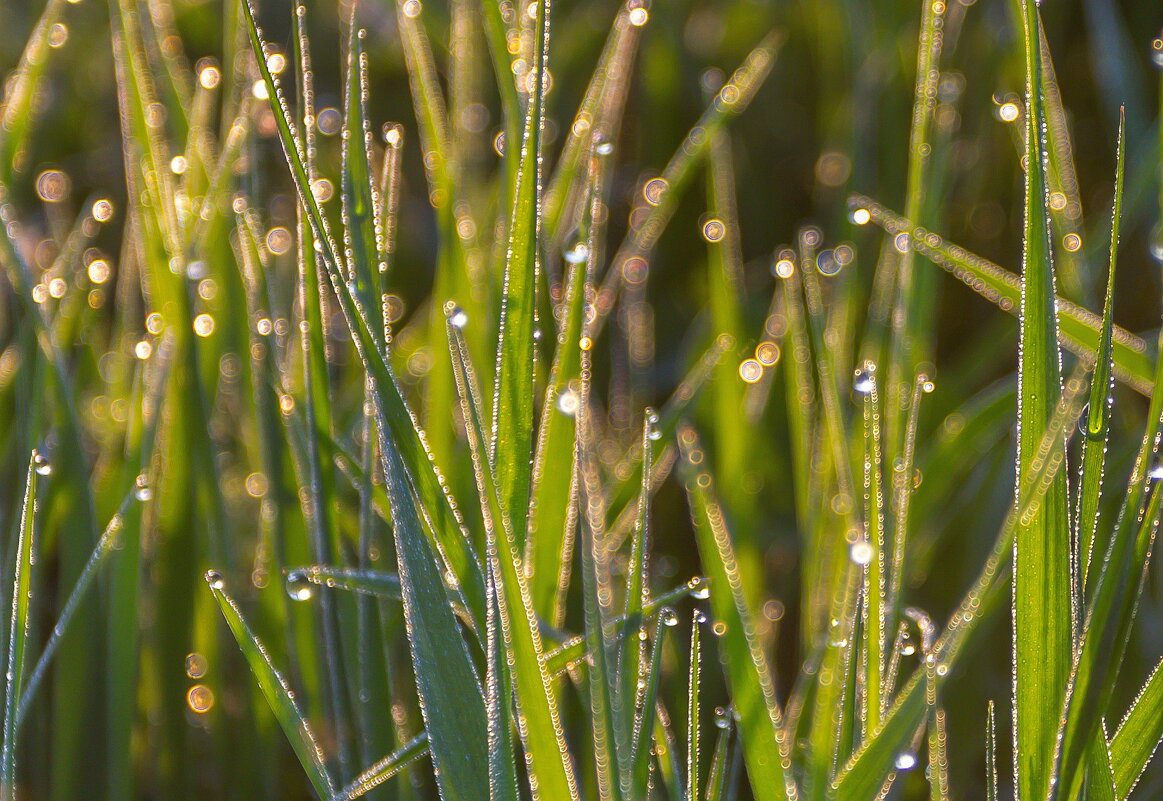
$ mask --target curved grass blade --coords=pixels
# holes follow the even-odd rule
[[[711,608],[715,619],[727,627],[718,644],[724,657],[728,685],[737,713],[747,769],[757,801],[796,800],[798,793],[791,771],[790,748],[784,737],[782,722],[766,657],[759,643],[743,596],[733,547],[720,506],[715,498],[710,474],[697,466],[703,457],[694,429],[685,425],[680,428],[678,436],[682,458],[680,462],[694,521],[700,559],[710,579]]]
[[[224,579],[218,572],[211,570],[206,572],[205,578],[263,694],[310,780],[317,795],[324,801],[332,798],[335,792],[334,782],[326,766],[323,752],[318,740],[294,698],[294,694],[283,676],[275,667],[265,647],[249,627],[232,597],[226,592]]]
[[[453,499],[427,445],[425,436],[405,401],[391,368],[377,348],[366,315],[341,271],[338,249],[318,200],[312,192],[301,139],[293,128],[280,84],[267,66],[265,42],[249,0],[243,4],[252,48],[270,98],[279,137],[301,203],[304,207],[322,260],[363,364],[374,382],[381,437],[389,436],[398,448],[402,464],[407,465],[407,481],[419,497],[419,508],[435,548],[454,575],[474,619],[476,632],[485,631],[484,577]]]
[[[485,522],[486,550],[490,580],[495,583],[498,609],[518,713],[517,720],[528,763],[534,800],[578,801],[578,790],[551,682],[551,678],[524,567],[509,518],[502,504],[502,491],[487,452],[482,413],[475,392],[475,377],[464,340],[457,324],[457,307],[450,302],[446,307],[449,343],[477,480]]]
[[[13,801],[17,798],[16,775],[17,727],[19,702],[23,692],[26,654],[31,620],[30,610],[32,595],[32,572],[35,561],[38,520],[38,465],[47,463],[38,451],[33,450],[27,470],[16,552],[9,631],[6,644],[7,662],[5,677],[5,697],[2,739],[0,743],[0,796],[6,801]]]
[[[28,158],[26,143],[40,108],[36,100],[45,71],[54,48],[50,43],[52,30],[61,18],[66,7],[66,0],[47,0],[44,10],[26,43],[19,62],[6,88],[3,105],[0,109],[0,182],[8,183],[16,172],[23,170]]]
[[[534,333],[537,323],[536,297],[540,271],[540,255],[542,199],[541,154],[549,44],[549,0],[537,0],[534,35],[534,58],[531,68],[529,97],[508,234],[496,362],[492,423],[489,451],[495,469],[502,511],[508,516],[519,547],[524,547],[530,503],[532,440],[534,413]]]
[[[1081,483],[1076,521],[1076,542],[1079,573],[1079,596],[1085,600],[1094,540],[1098,522],[1098,508],[1109,436],[1110,416],[1113,403],[1113,377],[1111,364],[1113,335],[1113,302],[1125,168],[1125,114],[1120,121],[1116,161],[1116,172],[1106,297],[1104,304],[1103,325],[1095,365],[1083,443]]]
[[[1109,751],[1116,797],[1123,801],[1132,791],[1163,740],[1163,662],[1159,663],[1139,692],[1110,741]]]
[[[914,227],[909,221],[868,198],[860,195],[852,195],[850,203],[855,213],[868,212],[869,220],[895,236],[907,238],[907,246],[913,248],[1003,310],[1013,314],[1020,307],[1021,279],[997,265],[946,241],[935,233]],[[1141,394],[1148,395],[1153,384],[1154,362],[1143,339],[1115,325],[1112,334],[1113,371],[1116,377]],[[1093,359],[1101,339],[1102,319],[1097,315],[1060,297],[1056,301],[1060,341],[1063,346],[1083,360]]]
[[[720,728],[716,743],[708,776],[705,795],[706,801],[726,801],[727,788],[731,786],[730,782],[731,764],[727,761],[732,758],[732,751],[730,747],[731,726],[730,709],[715,709],[716,721]],[[720,718],[721,713],[724,717]]]

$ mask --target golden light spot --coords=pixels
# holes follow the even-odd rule
[[[111,200],[105,198],[101,198],[94,202],[91,212],[94,219],[101,223],[108,222],[112,217],[114,213],[114,206]]]
[[[195,317],[193,323],[193,330],[198,336],[204,338],[209,336],[213,333],[215,326],[214,318],[210,314],[202,313]]]
[[[70,186],[70,181],[67,175],[59,170],[51,169],[43,171],[38,177],[36,184],[36,191],[39,198],[46,202],[58,202],[64,199],[68,194]]]
[[[763,366],[755,359],[749,358],[741,362],[738,369],[740,377],[745,383],[752,384],[758,382],[763,374]]]
[[[207,686],[200,684],[196,684],[187,691],[187,704],[190,710],[197,714],[205,714],[214,706],[214,696],[211,690]]]

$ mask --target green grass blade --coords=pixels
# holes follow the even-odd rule
[[[287,583],[290,588],[300,587],[307,583],[350,591],[392,600],[402,600],[402,585],[398,575],[365,569],[352,569],[318,565],[313,565],[303,568],[292,569],[288,574]]]
[[[593,458],[591,453],[593,433],[589,431],[588,387],[583,386],[576,457],[578,474],[579,542],[579,553],[582,570],[583,601],[587,649],[590,655],[589,671],[589,701],[594,743],[594,756],[599,797],[613,801],[621,799],[628,783],[623,746],[615,702],[616,674],[607,639],[602,596],[610,596],[608,556],[601,526],[602,512],[598,501],[593,471],[584,462]],[[582,364],[588,374],[589,366],[587,358]]]
[[[544,123],[544,97],[547,84],[549,37],[549,0],[538,0],[534,36],[534,58],[530,73],[530,91],[521,147],[521,156],[508,231],[496,364],[492,425],[489,450],[495,465],[502,509],[509,518],[519,546],[524,545],[530,501],[532,440],[534,413],[534,331],[537,324],[536,301],[540,270],[541,208],[542,201],[541,168],[542,131]]]
[[[631,748],[631,762],[632,780],[630,797],[635,799],[647,797],[650,783],[651,756],[655,725],[655,714],[661,677],[663,639],[666,629],[677,625],[678,619],[673,609],[664,606],[659,612],[655,627],[649,666],[636,694],[635,723]],[[625,639],[632,640],[632,636]]]
[[[1015,791],[1020,798],[1042,798],[1051,790],[1057,732],[1054,724],[1066,692],[1070,669],[1074,613],[1069,532],[1068,486],[1065,471],[1056,473],[1039,512],[1020,522],[1015,532],[1013,567],[1014,773]],[[1040,22],[1035,0],[1023,0],[1023,24],[1027,90],[1022,288],[1020,307],[1017,477],[1028,470],[1061,392],[1061,373],[1046,169],[1047,165]],[[1015,504],[1022,488],[1015,490]]]
[[[886,589],[887,566],[884,525],[885,515],[881,421],[882,415],[879,392],[874,374],[866,363],[868,390],[863,396],[865,443],[864,465],[865,531],[862,539],[854,543],[850,550],[852,561],[863,566],[862,608],[861,671],[864,677],[863,709],[860,718],[862,739],[878,728],[887,703],[887,689],[885,684],[888,644],[888,615]]]
[[[393,777],[428,753],[428,738],[426,733],[422,733],[404,744],[396,750],[368,768],[349,784],[335,794],[334,801],[352,801],[361,797]]]
[[[1163,740],[1163,662],[1160,662],[1139,691],[1110,742],[1109,752],[1117,799],[1127,799]]]
[[[684,425],[678,435],[682,457],[681,466],[691,507],[700,558],[710,580],[711,609],[715,620],[727,628],[718,643],[725,660],[728,687],[737,713],[747,769],[757,801],[794,800],[798,794],[791,771],[790,748],[784,737],[781,717],[766,656],[759,643],[742,593],[734,550],[722,511],[714,495],[710,473],[697,466],[703,457],[694,429]]]
[[[726,801],[731,766],[728,761],[731,757],[730,741],[731,731],[731,709],[716,708],[715,712],[717,725],[720,729],[717,738],[707,779],[706,790],[704,797],[707,801]]]
[[[546,799],[578,801],[577,786],[546,659],[546,655],[523,564],[510,520],[503,507],[502,490],[487,451],[483,415],[475,390],[475,378],[459,325],[459,309],[452,303],[446,305],[448,337],[467,432],[485,521],[486,553],[491,582],[495,583],[497,604],[518,713],[518,727],[528,761],[534,800]]]
[[[26,43],[18,65],[6,88],[0,113],[0,182],[7,183],[11,181],[15,173],[26,168],[28,158],[27,141],[39,110],[36,100],[53,48],[50,44],[51,31],[61,18],[66,7],[66,0],[47,0],[41,16]]]
[[[687,707],[687,737],[686,766],[687,790],[686,801],[697,801],[701,784],[700,779],[700,730],[701,659],[700,628],[707,619],[701,610],[695,609],[692,615],[691,633],[690,638]]]
[[[455,575],[479,631],[485,630],[484,577],[453,499],[427,445],[425,436],[405,401],[391,368],[377,348],[365,315],[341,271],[337,245],[318,201],[312,192],[302,144],[292,125],[280,83],[270,71],[265,58],[266,46],[250,2],[243,3],[251,44],[270,98],[279,137],[301,203],[305,208],[320,255],[364,365],[375,383],[381,427],[387,427],[380,435],[390,437],[399,449],[401,461],[407,467],[407,479],[419,497],[419,508],[438,551]]]
[[[643,609],[650,601],[649,566],[651,496],[653,492],[651,471],[644,470],[627,572],[624,615],[629,620],[642,620]],[[618,710],[621,742],[629,747],[629,771],[633,775],[633,756],[639,689],[646,680],[646,641],[641,637],[627,637],[622,642],[617,662]],[[653,443],[659,418],[652,408],[645,409],[641,444],[644,463],[652,463]],[[643,620],[641,631],[645,631]]]
[[[986,801],[998,801],[997,737],[997,730],[995,718],[995,705],[992,699],[988,703],[986,730],[986,744],[985,748],[986,756]]]
[[[868,219],[898,237],[907,235],[907,246],[912,247],[1005,311],[1016,313],[1020,306],[1021,282],[1019,277],[988,261],[946,241],[938,235],[920,228],[914,228],[910,222],[871,200],[855,194],[850,202],[856,214],[868,213]],[[1111,335],[1115,377],[1142,394],[1149,394],[1153,381],[1155,360],[1148,352],[1147,344],[1139,337],[1115,326]],[[1057,306],[1060,342],[1063,346],[1084,360],[1093,359],[1100,345],[1103,318],[1062,298],[1057,298]]]
[[[1019,502],[1011,509],[983,568],[933,647],[932,654],[935,664],[946,669],[937,671],[938,683],[942,682],[981,630],[981,624],[1000,608],[1008,584],[1015,531],[1020,520],[1033,518],[1041,506],[1054,477],[1063,465],[1065,455],[1064,444],[1067,434],[1074,428],[1082,407],[1082,394],[1085,388],[1079,372],[1068,380],[1039,445],[1037,456],[1021,477]],[[904,685],[897,695],[879,730],[862,744],[833,781],[829,798],[837,799],[874,798],[894,770],[897,757],[906,750],[924,721],[926,711],[924,669],[922,665]]]
[[[596,157],[592,162],[588,181],[589,193],[576,242],[569,245],[566,260],[570,267],[563,304],[564,313],[541,415],[532,476],[532,507],[529,514],[525,558],[532,571],[531,589],[538,616],[554,625],[559,625],[565,613],[565,597],[571,564],[574,488],[578,481],[574,456],[582,365],[582,344],[587,296],[592,290],[591,278],[598,255],[598,227],[594,223],[594,211],[600,208],[604,175],[608,172]],[[551,466],[571,464],[570,470],[556,470]],[[592,348],[592,341],[587,339],[586,346]]]
[[[1125,115],[1120,122],[1116,161],[1116,171],[1107,285],[1103,316],[1103,327],[1095,363],[1083,445],[1081,483],[1076,521],[1076,533],[1079,594],[1085,598],[1099,513],[1098,509],[1109,435],[1110,417],[1113,401],[1113,378],[1111,365],[1113,341],[1113,301],[1122,204],[1125,163]]]
[[[28,464],[16,551],[10,623],[6,647],[7,657],[3,730],[0,745],[0,795],[6,801],[13,801],[17,798],[16,771],[18,709],[24,686],[26,656],[31,619],[32,573],[36,558],[36,537],[38,525],[38,482],[40,471],[38,465],[47,463],[38,451],[34,450]]]
[[[596,330],[611,310],[625,274],[625,267],[631,259],[648,261],[687,187],[694,176],[696,167],[706,157],[713,135],[745,110],[771,71],[783,40],[783,34],[777,31],[769,34],[756,46],[720,89],[711,103],[685,138],[659,177],[645,186],[641,203],[650,208],[644,222],[630,233],[611,261],[612,266],[603,282],[597,306]]]
[[[284,677],[274,665],[266,648],[253,632],[233,599],[225,590],[225,581],[218,572],[211,570],[206,573],[205,578],[260,688],[320,799],[331,799],[335,791],[334,781],[327,769],[322,748],[295,699],[294,694]]]

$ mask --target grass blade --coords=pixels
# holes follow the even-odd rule
[[[798,794],[791,772],[790,745],[786,742],[767,659],[760,646],[742,594],[733,546],[720,506],[715,498],[710,474],[697,467],[703,457],[694,428],[682,426],[678,435],[682,458],[681,464],[695,527],[700,558],[710,580],[711,609],[716,621],[727,628],[719,642],[724,657],[728,684],[738,717],[748,775],[757,801],[795,800]]]
[[[534,38],[534,58],[529,75],[530,91],[521,148],[521,156],[508,232],[496,364],[492,426],[489,451],[495,467],[502,509],[509,518],[519,546],[524,546],[530,502],[532,439],[534,412],[534,333],[537,323],[536,300],[540,269],[539,242],[541,238],[541,156],[549,41],[549,0],[537,0]]]
[[[485,522],[486,550],[490,580],[494,584],[501,627],[518,710],[517,721],[529,766],[534,801],[542,799],[577,801],[577,785],[565,740],[542,639],[523,564],[510,521],[502,505],[502,491],[487,452],[482,411],[475,392],[475,377],[458,324],[458,308],[452,303],[446,305],[449,341],[465,425],[469,439]]]
[[[700,685],[701,657],[700,634],[701,625],[707,621],[702,610],[695,609],[692,616],[689,658],[687,721],[687,740],[686,763],[687,790],[686,801],[697,801],[701,784],[699,772],[700,762]]]
[[[316,793],[323,800],[331,799],[335,792],[334,782],[326,766],[323,751],[311,727],[294,698],[294,694],[284,677],[275,667],[267,650],[248,625],[232,597],[226,592],[224,579],[216,570],[206,571],[205,578],[261,690],[309,778]]]
[[[1022,279],[997,265],[947,242],[935,233],[914,227],[906,218],[900,217],[876,202],[855,194],[850,202],[858,219],[864,219],[863,213],[867,212],[869,221],[881,226],[890,233],[907,237],[907,246],[913,248],[1007,312],[1016,313],[1020,306]],[[1141,394],[1148,395],[1153,384],[1154,360],[1148,352],[1147,344],[1139,337],[1116,326],[1112,334],[1112,349],[1115,376]],[[1060,343],[1083,360],[1093,359],[1100,345],[1102,325],[1101,317],[1063,298],[1056,298]]]
[[[1057,733],[1052,722],[1057,719],[1069,680],[1074,614],[1071,565],[1067,476],[1064,471],[1056,473],[1039,512],[1019,522],[1015,532],[1013,560],[1014,780],[1018,798],[1042,798],[1051,790]],[[1046,171],[1047,161],[1040,22],[1035,0],[1022,0],[1027,96],[1022,288],[1020,310],[1017,477],[1028,470],[1061,392],[1061,372]],[[1015,505],[1021,492],[1020,485],[1015,490]]]
[[[1076,557],[1079,569],[1078,590],[1080,597],[1085,598],[1094,541],[1098,523],[1100,497],[1109,432],[1110,415],[1113,402],[1113,377],[1111,365],[1113,341],[1113,302],[1125,167],[1125,116],[1121,119],[1116,158],[1116,172],[1106,297],[1104,307],[1102,332],[1095,362],[1082,456],[1082,478],[1076,521]]]
[[[1139,691],[1110,742],[1110,759],[1117,799],[1126,799],[1133,789],[1163,740],[1163,662],[1160,662]]]
[[[26,654],[31,620],[30,609],[32,597],[32,572],[35,562],[38,515],[38,491],[39,465],[48,464],[38,451],[33,450],[28,466],[17,542],[9,632],[6,645],[7,657],[3,730],[0,745],[0,796],[6,801],[14,801],[17,797],[16,777],[17,725],[19,702],[23,692]]]

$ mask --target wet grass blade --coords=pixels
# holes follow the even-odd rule
[[[487,451],[483,415],[475,389],[475,376],[458,323],[457,307],[451,303],[446,306],[448,339],[461,400],[461,410],[469,440],[485,523],[486,551],[490,581],[494,583],[498,610],[518,714],[518,727],[532,775],[530,781],[534,799],[577,801],[578,791],[542,640],[523,563],[510,520],[503,507],[502,490]]]
[[[700,629],[706,618],[701,610],[695,609],[692,616],[689,657],[687,708],[687,737],[686,766],[687,790],[686,801],[697,801],[701,784],[700,779],[700,726],[701,658]]]
[[[1076,532],[1079,596],[1085,599],[1093,545],[1098,523],[1099,506],[1113,401],[1113,377],[1111,364],[1113,341],[1113,301],[1122,204],[1125,163],[1125,115],[1120,124],[1116,161],[1116,172],[1106,297],[1104,305],[1102,334],[1095,360],[1082,456],[1081,483],[1076,520]]]
[[[704,457],[693,427],[683,426],[678,434],[682,456],[681,467],[691,507],[700,558],[710,580],[711,610],[716,621],[727,627],[718,644],[724,657],[728,685],[738,718],[748,775],[757,801],[794,800],[798,794],[792,774],[789,745],[784,738],[781,715],[766,657],[758,641],[742,592],[734,550],[721,509],[714,495],[710,474],[698,466]]]
[[[296,701],[292,690],[283,676],[274,665],[266,648],[253,632],[233,599],[226,591],[224,579],[217,571],[207,571],[205,578],[262,692],[320,799],[330,800],[335,792],[334,782],[326,766],[323,752],[318,740]]]
[[[36,539],[38,524],[38,493],[39,465],[48,463],[38,451],[33,450],[27,470],[16,550],[9,631],[6,643],[7,663],[5,677],[5,697],[2,739],[0,743],[0,796],[6,801],[13,801],[17,798],[16,771],[18,710],[24,687],[26,655],[31,621],[32,573],[36,557]]]
[[[426,733],[421,733],[367,769],[341,790],[334,795],[335,801],[353,801],[381,785],[417,761],[428,752],[428,738]]]
[[[867,211],[870,221],[882,227],[890,234],[907,237],[907,244],[1005,311],[1016,314],[1021,302],[1021,278],[997,265],[946,241],[936,233],[913,227],[909,221],[866,197],[854,195],[849,202],[856,213]],[[1112,350],[1115,377],[1143,395],[1149,394],[1154,374],[1154,359],[1143,339],[1115,325],[1112,334]],[[1100,345],[1102,326],[1101,317],[1063,298],[1056,298],[1060,344],[1084,360],[1092,360]]]
[[[1127,798],[1135,786],[1163,740],[1163,663],[1159,663],[1139,692],[1110,741],[1109,753],[1117,799],[1121,801]]]
[[[319,253],[364,366],[374,381],[381,435],[390,438],[398,448],[402,464],[407,466],[406,479],[419,497],[419,507],[434,545],[456,577],[479,633],[485,630],[485,597],[483,572],[469,542],[467,531],[439,469],[432,460],[425,436],[405,401],[394,375],[383,354],[378,351],[365,314],[341,270],[338,248],[319,203],[312,191],[301,140],[293,128],[281,87],[266,63],[266,46],[251,4],[243,3],[252,48],[269,95],[279,137],[301,203],[305,209]]]
[[[664,230],[695,173],[695,168],[706,157],[713,135],[745,110],[771,71],[783,39],[783,34],[777,31],[769,34],[757,45],[721,88],[666,166],[656,184],[650,181],[644,189],[641,203],[649,209],[645,219],[627,238],[610,262],[612,266],[603,282],[597,307],[595,331],[612,308],[624,275],[624,266],[631,259],[648,261]]]
[[[519,547],[524,546],[529,511],[534,410],[534,331],[537,324],[536,297],[541,265],[538,245],[542,235],[541,149],[549,44],[549,0],[537,0],[534,34],[534,56],[529,79],[530,89],[506,251],[493,402],[492,430],[489,445],[490,458],[494,461],[502,509],[509,518]]]
[[[985,747],[986,759],[986,801],[998,801],[999,796],[997,758],[997,730],[995,718],[995,705],[992,699],[988,703],[986,730],[986,743]]]
[[[961,654],[974,642],[982,623],[1001,608],[1010,578],[1013,543],[1018,522],[1033,517],[1044,501],[1045,495],[1065,460],[1064,442],[1067,435],[1074,428],[1081,410],[1084,387],[1080,370],[1067,380],[1054,413],[1042,436],[1037,455],[1021,476],[1019,501],[1008,515],[983,568],[934,645],[932,655],[936,665],[944,665],[945,671],[937,673],[939,685],[954,668]],[[923,665],[904,684],[895,697],[880,729],[862,743],[831,784],[829,798],[839,801],[851,798],[874,798],[894,770],[897,757],[906,750],[924,721],[926,711],[924,669]]]
[[[1064,471],[1057,472],[1037,513],[1019,521],[1015,534],[1013,561],[1013,630],[1015,791],[1020,798],[1041,798],[1051,791],[1057,732],[1053,723],[1060,712],[1070,673],[1074,616],[1067,477]],[[1040,21],[1035,0],[1022,0],[1022,15],[1027,87],[1026,144],[1023,161],[1026,169],[1024,216],[1022,286],[1020,305],[1017,477],[1026,473],[1038,450],[1040,440],[1061,393],[1061,373],[1046,169],[1047,157]],[[1015,505],[1022,488],[1015,490]]]
[[[649,667],[645,672],[644,680],[637,690],[634,732],[631,746],[632,780],[630,797],[635,799],[647,797],[649,793],[652,747],[655,729],[655,716],[661,676],[663,638],[667,629],[677,624],[677,616],[673,609],[666,607],[660,610],[655,627]]]
[[[294,569],[288,573],[288,585],[296,586],[305,581],[330,588],[336,588],[392,600],[402,600],[402,587],[399,575],[364,569],[352,569],[318,565]]]

